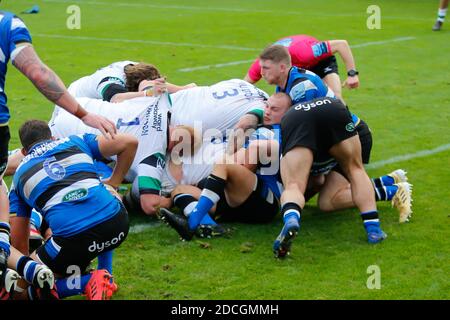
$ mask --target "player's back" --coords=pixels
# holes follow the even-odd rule
[[[247,82],[239,79],[234,79],[220,82],[211,86],[198,87],[180,91],[172,95],[172,113],[171,124],[178,125],[182,124],[194,126],[196,122],[202,125],[203,131],[214,128],[225,134],[226,130],[231,128],[236,125],[240,118],[247,113],[256,110],[263,112],[265,104],[264,101],[269,97],[266,93]]]
[[[145,118],[147,113],[150,113],[149,108],[159,99],[155,97],[146,97],[130,99],[120,103],[113,103],[91,98],[81,97],[76,99],[80,104],[84,108],[89,112],[101,115],[112,121],[120,131],[133,134],[132,130],[137,130],[139,125]],[[75,134],[89,133],[100,134],[97,129],[85,125],[82,121],[60,107],[56,106],[52,118],[48,123],[53,135],[57,138],[63,138]]]
[[[124,66],[131,64],[136,64],[136,62],[128,61],[120,61],[111,64],[98,70],[92,74],[81,78],[75,81],[69,86],[68,91],[76,97],[85,97],[99,99],[103,98],[102,94],[102,90],[109,84],[113,83],[117,83],[123,86],[126,84],[126,79],[124,71]]]
[[[20,205],[16,205],[23,200],[30,208],[35,208],[42,213],[52,229],[54,235],[60,235],[69,236],[85,229],[94,224],[110,218],[117,211],[119,204],[100,181],[95,168],[93,158],[101,159],[95,135],[84,135],[82,136],[73,136],[55,141],[45,141],[38,143],[30,149],[29,153],[23,160],[18,168],[14,177],[11,199],[12,207],[17,206],[20,214]]]

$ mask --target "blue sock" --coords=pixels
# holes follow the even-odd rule
[[[302,211],[299,205],[295,203],[291,202],[282,205],[281,212],[283,216],[283,218],[284,224],[288,223],[291,219],[293,219],[298,223],[300,222],[301,216],[301,211]]]
[[[375,195],[376,201],[390,201],[395,195],[398,189],[398,186],[394,185],[389,186],[377,187],[375,189]]]
[[[23,277],[27,282],[32,283],[36,272],[36,269],[39,264],[30,258],[26,256],[21,256],[17,262],[16,266],[16,270],[19,274],[19,275]]]
[[[42,222],[42,215],[34,209],[33,209],[31,213],[30,222],[39,230],[41,226]]]
[[[219,200],[220,198],[220,194],[224,191],[226,181],[223,179],[212,174],[208,177],[207,181],[196,206],[189,216],[188,218],[189,228],[194,231],[198,226],[204,217]]]
[[[69,278],[59,279],[56,282],[57,291],[60,298],[62,298],[83,294],[84,290],[91,277],[91,274],[81,276],[79,279],[76,279],[77,281],[79,280],[79,284],[74,281],[74,279],[69,280]]]
[[[361,217],[363,221],[363,223],[367,233],[372,232],[377,232],[377,233],[381,232],[380,223],[378,213],[375,209],[375,211],[370,211],[361,213]]]
[[[112,266],[113,254],[113,250],[110,250],[99,255],[98,258],[98,264],[97,268],[98,270],[102,269],[106,269],[112,276]]]
[[[384,176],[376,178],[373,178],[372,181],[375,188],[380,188],[386,186],[392,186],[395,182],[394,178],[390,176],[386,175],[384,175]]]
[[[206,214],[202,219],[200,222],[200,224],[209,225],[217,225],[217,224],[212,218],[209,214]]]

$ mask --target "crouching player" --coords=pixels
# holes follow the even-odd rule
[[[113,140],[107,140],[103,137],[90,134],[79,135],[53,141],[47,124],[43,121],[31,120],[22,125],[19,131],[19,136],[25,156],[15,174],[10,194],[11,212],[17,214],[13,229],[16,240],[24,247],[28,245],[29,227],[29,218],[33,207],[40,212],[52,231],[52,237],[28,257],[24,256],[17,258],[11,256],[7,265],[30,283],[38,262],[47,265],[58,278],[55,289],[60,298],[83,293],[91,300],[109,299],[117,287],[111,280],[111,274],[99,266],[99,270],[81,276],[79,283],[74,289],[73,278],[75,272],[84,272],[94,258],[98,257],[100,266],[104,257],[106,266],[109,262],[110,252],[121,244],[127,236],[129,228],[128,214],[120,201],[110,193],[105,185],[115,188],[121,183],[133,160],[138,144],[137,138],[121,133]],[[111,177],[102,183],[94,165],[94,160],[100,160],[117,154],[117,161]],[[30,286],[27,296],[32,299],[37,297]],[[72,275],[72,282],[63,279]]]

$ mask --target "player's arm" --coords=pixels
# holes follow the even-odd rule
[[[165,156],[160,153],[154,153],[142,160],[138,166],[138,185],[140,197],[140,202],[142,210],[148,215],[155,215],[157,211],[163,204],[164,200],[161,196],[161,179],[165,165]]]
[[[31,81],[35,86],[47,99],[68,111],[83,121],[87,125],[99,129],[105,137],[108,134],[114,137],[116,129],[113,123],[104,117],[87,112],[69,93],[61,80],[52,69],[47,66],[40,60],[31,43],[23,42],[17,44],[15,49],[12,54],[12,64]]]
[[[11,227],[11,245],[25,255],[29,255],[29,243],[30,223],[30,219],[32,208],[29,207],[20,197],[13,186],[11,191],[9,195],[10,205],[9,211]]]
[[[10,233],[9,208],[9,204],[7,192],[6,187],[4,183],[0,182],[0,287],[1,285],[1,277],[4,272],[6,272],[7,263],[7,259],[10,253]]]
[[[104,181],[104,183],[113,186],[114,188],[118,188],[130,168],[135,156],[138,145],[138,141],[136,137],[128,134],[118,133],[114,140],[109,140],[101,136],[97,136],[96,138],[98,146],[98,153],[102,156],[96,155],[95,146],[90,149],[94,149],[94,154],[96,158],[108,158],[117,154],[117,160],[112,174],[110,178]]]
[[[262,109],[255,109],[242,116],[233,129],[232,134],[228,137],[227,148],[227,154],[232,155],[243,146],[246,138],[250,136],[254,131],[258,125],[258,124],[262,123],[263,115]]]
[[[351,70],[356,70],[354,58],[352,52],[348,43],[346,40],[330,40],[328,42],[330,46],[331,51],[333,54],[337,52],[341,57],[346,67],[347,72]],[[357,74],[353,76],[348,76],[346,80],[342,85],[351,88],[357,88],[359,85],[359,79]]]
[[[252,84],[253,84],[257,82],[261,79],[261,68],[259,63],[259,59],[256,59],[250,67],[245,77],[244,76],[244,80]]]

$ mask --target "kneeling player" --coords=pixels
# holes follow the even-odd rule
[[[52,231],[52,237],[28,257],[8,260],[9,265],[17,270],[20,275],[30,282],[36,261],[44,263],[59,277],[64,278],[77,271],[84,272],[92,259],[104,257],[109,262],[109,252],[119,246],[127,237],[129,226],[127,213],[120,201],[107,190],[105,183],[115,188],[121,183],[133,160],[138,144],[137,139],[129,135],[120,134],[113,140],[107,140],[102,137],[89,134],[74,136],[55,141],[51,139],[51,132],[45,122],[34,120],[24,123],[19,132],[20,140],[27,155],[21,163],[13,179],[13,185],[10,195],[11,206],[10,211],[17,213],[14,234],[24,242],[23,246],[27,246],[29,220],[31,209],[35,208],[42,214]],[[111,274],[104,269],[100,269],[80,277],[81,286],[71,289],[65,279],[58,280],[56,284],[59,296],[63,297],[86,292],[88,299],[108,299],[117,288],[111,281]],[[117,162],[112,175],[104,184],[100,181],[93,163],[95,159],[100,160],[117,154]],[[33,292],[29,290],[29,297],[33,299]]]

